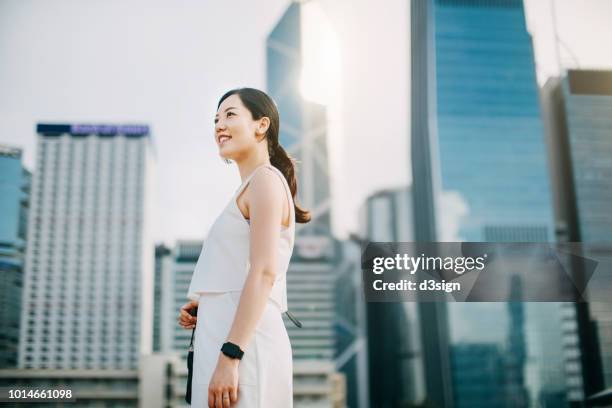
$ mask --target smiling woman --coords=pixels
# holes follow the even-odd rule
[[[184,326],[189,327],[196,321],[194,350],[191,405],[195,407],[216,406],[231,407],[291,407],[293,399],[292,349],[282,317],[283,312],[297,325],[302,325],[290,315],[287,309],[286,275],[294,245],[296,222],[304,223],[310,221],[310,213],[294,203],[297,192],[294,162],[278,143],[279,117],[275,103],[264,93],[250,87],[228,92],[221,98],[215,118],[215,138],[221,157],[237,163],[243,181],[211,228],[195,268],[188,293],[192,302],[183,308],[198,306],[196,318]]]

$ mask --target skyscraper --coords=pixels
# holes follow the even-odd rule
[[[414,0],[411,7],[412,37],[412,159],[418,241],[545,242],[554,240],[554,223],[544,134],[540,111],[532,45],[526,26],[522,0]],[[546,401],[550,395],[565,391],[561,337],[561,309],[559,304],[526,304],[524,334],[528,349],[535,353],[529,361],[516,359],[523,367],[513,366],[512,383],[504,386],[519,389],[528,384],[531,401]],[[493,356],[491,349],[517,349],[519,330],[513,336],[509,333],[519,312],[494,303],[453,303],[447,305],[451,359],[456,363],[462,361],[456,353],[460,350],[471,353],[470,345],[487,347],[488,358]],[[452,375],[453,389],[445,388],[457,406],[465,406],[466,401],[479,400],[473,389],[469,395],[460,382],[465,373],[454,369]],[[444,217],[455,207],[465,209],[453,221]],[[484,374],[479,366],[470,366],[474,379]],[[536,380],[521,384],[528,369]],[[440,324],[444,325],[444,311],[436,310]],[[545,317],[558,325],[540,325]],[[490,391],[480,387],[481,397]],[[509,403],[501,399],[496,407]],[[448,227],[457,224],[457,230]]]
[[[426,396],[425,377],[428,368],[424,363],[427,359],[425,348],[421,340],[419,304],[412,302],[367,302],[365,306],[367,319],[368,357],[370,396],[369,405],[379,407],[416,406],[423,404]],[[364,204],[362,221],[365,240],[371,242],[413,242],[412,191],[408,188],[399,188],[392,190],[383,190],[369,196]],[[428,402],[435,400],[430,398]]]
[[[557,221],[566,240],[574,242],[584,242],[587,256],[591,255],[596,259],[612,260],[612,216],[609,210],[612,194],[612,71],[582,70],[569,70],[560,78],[552,78],[545,84],[542,94],[543,105],[546,111],[549,145],[552,162]],[[578,329],[582,351],[580,360],[576,357],[572,363],[584,365],[584,390],[587,396],[612,386],[612,308],[609,303],[600,301],[586,305],[577,303]]]
[[[0,368],[17,367],[20,316],[23,282],[24,262],[26,246],[26,238],[31,174],[22,165],[22,150],[14,147],[0,145],[0,329]]]
[[[440,204],[440,185],[436,113],[434,38],[434,24],[433,1],[412,0],[410,8],[410,31],[411,47],[410,52],[411,84],[411,166],[413,183],[412,187],[414,238],[415,242],[434,242],[440,239],[438,211]],[[418,306],[420,341],[423,348],[423,357],[425,397],[439,406],[452,407],[453,401],[450,352],[447,313],[445,305],[435,302],[420,302]]]
[[[140,353],[151,352],[154,247],[149,235],[151,192],[152,150],[148,126],[85,125],[73,124],[37,124],[38,135],[36,168],[32,187],[31,214],[28,227],[29,244],[27,249],[24,297],[21,324],[19,366],[23,368],[63,368],[136,369]]]
[[[281,120],[279,140],[288,153],[298,161],[298,201],[311,210],[314,216],[311,222],[302,226],[296,230],[297,234],[329,235],[331,230],[330,213],[330,190],[329,161],[327,143],[327,119],[325,106],[303,99],[300,90],[300,84],[303,68],[302,41],[304,26],[303,9],[305,5],[293,1],[267,38],[267,90],[277,104]]]
[[[334,288],[341,254],[339,242],[331,236],[331,221],[329,162],[327,144],[327,120],[325,106],[305,100],[300,91],[300,81],[304,64],[303,51],[304,27],[304,7],[309,6],[298,2],[292,2],[272,30],[266,41],[267,61],[267,91],[276,103],[280,114],[280,142],[289,154],[297,160],[298,203],[311,211],[312,218],[309,223],[296,225],[296,236],[295,247],[287,275],[288,305],[291,311],[303,324],[303,328],[297,328],[285,318],[293,351],[295,372],[303,371],[302,367],[315,367],[314,372],[319,365],[323,377],[330,364],[337,368],[336,352]],[[295,388],[302,387],[300,377],[296,377]],[[304,401],[308,403],[325,403],[325,401]],[[309,380],[304,378],[305,387]]]

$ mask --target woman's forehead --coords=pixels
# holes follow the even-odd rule
[[[244,107],[240,98],[237,94],[232,94],[223,101],[219,107],[218,112],[220,112],[224,111],[230,107],[234,107],[239,109]]]

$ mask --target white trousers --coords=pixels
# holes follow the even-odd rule
[[[286,328],[283,321],[281,311],[275,302],[269,299],[250,342],[244,350],[244,355],[239,364],[238,402],[231,407],[239,408],[291,408],[293,404],[292,350]],[[217,364],[222,344],[226,342],[242,292],[225,292],[223,293],[202,293],[199,302],[194,344],[194,363],[192,385],[192,407],[203,408],[208,407],[208,386]]]

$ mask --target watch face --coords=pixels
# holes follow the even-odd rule
[[[223,345],[221,349],[222,352],[229,357],[233,358],[237,358],[239,359],[242,357],[243,353],[239,346],[236,345],[228,342]]]

